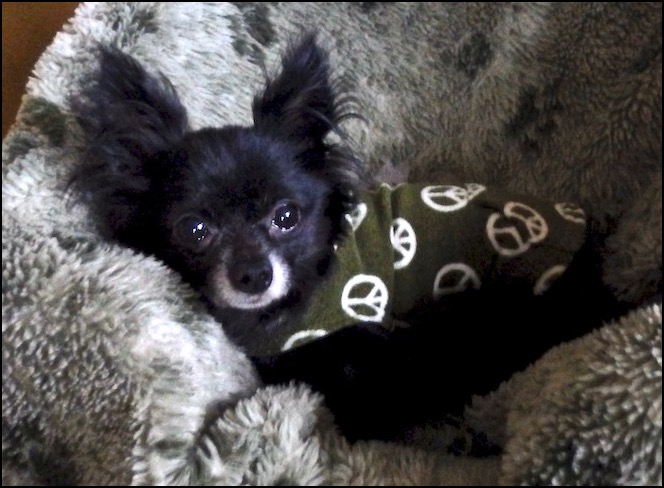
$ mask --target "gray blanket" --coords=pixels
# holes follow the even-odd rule
[[[661,3],[428,4],[424,3],[114,3],[83,3],[37,63],[14,128],[3,142],[3,396],[3,483],[318,484],[662,484],[661,238],[662,220]],[[96,68],[94,42],[113,43],[173,80],[196,126],[250,123],[250,103],[263,78],[262,66],[273,69],[286,42],[303,29],[316,27],[332,56],[332,66],[358,98],[365,120],[346,124],[357,153],[370,162],[379,180],[424,179],[441,172],[447,180],[472,181],[579,203],[599,218],[611,232],[604,254],[604,281],[631,311],[593,333],[558,346],[489,395],[473,399],[462,422],[424,428],[408,444],[365,442],[350,445],[337,431],[324,399],[302,384],[260,388],[246,356],[226,340],[222,329],[204,310],[193,291],[160,262],[102,240],[82,207],[66,202],[65,190],[70,167],[85,163],[77,147],[81,135],[66,101],[79,90],[82,77]],[[498,445],[501,452],[485,458],[472,455],[478,438]],[[445,383],[432,374],[431,385],[445,395]]]

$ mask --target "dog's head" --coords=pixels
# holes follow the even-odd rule
[[[342,232],[343,216],[348,209],[360,173],[354,159],[328,141],[329,132],[338,130],[338,122],[347,115],[348,97],[341,97],[331,80],[328,58],[309,34],[285,53],[280,72],[253,101],[253,127],[231,126],[190,131],[186,113],[174,89],[166,78],[149,75],[136,61],[114,49],[103,48],[100,74],[86,95],[93,102],[74,104],[86,130],[87,158],[73,180],[90,197],[92,208],[108,236],[164,260],[207,297],[216,308],[264,314],[303,297],[324,275],[333,257],[333,245]]]

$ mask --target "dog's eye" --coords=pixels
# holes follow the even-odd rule
[[[272,221],[272,225],[282,231],[290,231],[298,224],[300,217],[300,212],[298,206],[291,202],[281,202],[275,209]]]
[[[211,230],[203,219],[195,215],[186,215],[181,218],[178,221],[175,228],[175,236],[181,244],[192,249],[201,249],[210,243],[212,231]]]

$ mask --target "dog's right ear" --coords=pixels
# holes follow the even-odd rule
[[[162,75],[148,73],[136,60],[115,48],[99,46],[100,69],[82,82],[82,93],[70,100],[70,105],[80,123],[84,136],[84,147],[83,160],[72,177],[71,185],[96,202],[104,202],[96,205],[100,220],[108,225],[111,234],[121,233],[133,218],[149,187],[151,173],[159,168],[152,168],[159,155],[178,143],[189,130],[186,112],[172,84]]]
[[[100,46],[101,63],[99,71],[91,81],[90,86],[84,87],[84,100],[74,107],[89,142],[96,143],[108,152],[117,152],[117,157],[122,159],[133,158],[143,159],[165,149],[180,140],[188,130],[187,115],[172,84],[162,75],[149,73],[134,59],[115,48]]]

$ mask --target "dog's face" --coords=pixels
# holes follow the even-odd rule
[[[299,294],[320,279],[331,259],[333,242],[339,237],[344,208],[339,201],[343,197],[333,183],[306,169],[297,145],[262,134],[254,128],[231,127],[220,129],[208,129],[187,135],[182,143],[152,163],[155,170],[145,202],[151,219],[143,225],[149,230],[151,251],[163,259],[203,292],[216,307],[246,310],[260,310],[270,308],[289,295]]]
[[[253,127],[231,126],[190,131],[185,110],[171,84],[164,78],[148,74],[136,61],[115,50],[101,48],[101,70],[85,95],[88,104],[72,102],[86,132],[87,161],[74,176],[74,183],[88,195],[93,209],[107,235],[137,249],[156,256],[181,273],[225,317],[242,314],[243,321],[278,323],[280,312],[304,300],[313,287],[321,281],[333,257],[333,245],[342,232],[343,215],[348,209],[353,188],[359,176],[355,161],[325,139],[345,115],[330,78],[327,58],[317,45],[313,35],[306,36],[282,58],[282,70],[253,101]],[[227,329],[233,334],[233,323],[227,323]]]

